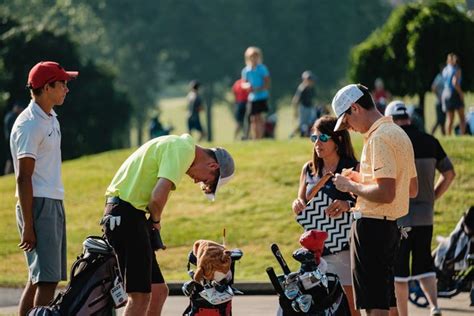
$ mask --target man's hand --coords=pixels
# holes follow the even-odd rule
[[[25,226],[23,230],[23,231],[20,244],[18,244],[18,247],[24,251],[29,252],[33,250],[36,246],[36,235],[33,227],[27,227]]]
[[[353,192],[354,184],[350,179],[340,174],[335,174],[332,181],[337,189],[342,192]]]

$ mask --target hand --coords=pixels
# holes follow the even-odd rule
[[[336,188],[337,189],[342,192],[352,192],[354,186],[352,181],[347,177],[343,176],[340,174],[335,174],[332,180]],[[352,173],[354,171],[351,171],[351,175]]]
[[[27,228],[26,226],[23,231],[20,244],[18,244],[18,247],[24,251],[29,252],[33,250],[36,246],[36,236],[33,227]]]
[[[152,223],[153,229],[160,230],[161,230],[161,223]]]
[[[302,198],[298,198],[294,200],[292,204],[292,208],[293,212],[297,215],[303,211],[306,207],[306,202],[301,199]]]
[[[327,208],[325,211],[328,216],[331,217],[338,217],[344,212],[346,212],[350,210],[350,206],[348,202],[347,201],[339,200],[334,200]]]

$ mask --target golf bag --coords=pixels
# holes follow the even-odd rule
[[[337,275],[330,273],[326,273],[315,261],[313,252],[303,248],[296,250],[293,254],[293,258],[301,263],[301,269],[297,272],[291,272],[278,247],[276,244],[272,244],[271,248],[274,255],[283,270],[283,274],[277,276],[273,268],[269,267],[266,271],[279,297],[279,303],[281,310],[281,315],[286,316],[297,316],[301,315],[316,316],[325,316],[330,315],[345,316],[350,315],[349,305],[341,284]]]
[[[66,288],[58,294],[54,300],[48,306],[40,307],[36,307],[29,311],[28,316],[34,316],[38,315],[85,316],[91,315],[98,316],[109,316],[113,315],[113,309],[126,304],[126,295],[122,285],[122,279],[118,263],[115,252],[112,247],[105,238],[93,236],[89,236],[83,243],[83,252],[74,263],[71,269],[70,281]]]
[[[461,292],[470,292],[470,305],[474,307],[474,206],[471,206],[459,221],[454,229],[447,238],[442,237],[438,237],[439,245],[432,253],[437,279],[438,297],[450,298]],[[418,281],[410,281],[409,287],[410,291],[409,299],[414,304],[421,307],[429,306],[429,304],[421,289]]]
[[[183,284],[182,290],[185,295],[190,298],[190,302],[182,316],[232,316],[232,305],[231,305],[234,294],[243,294],[242,292],[232,287],[234,280],[235,262],[239,260],[243,255],[243,252],[239,249],[233,249],[231,252],[231,265],[230,269],[232,276],[230,280],[225,279],[218,283],[214,281],[204,281],[204,284],[199,283],[191,280]],[[197,265],[197,259],[191,250],[188,256],[188,263],[187,267],[189,276],[193,279],[194,272],[191,268],[191,264],[195,266]]]

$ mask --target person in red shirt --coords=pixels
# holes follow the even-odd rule
[[[246,108],[249,91],[242,88],[242,84],[244,81],[240,78],[233,83],[232,89],[235,99],[235,117],[237,124],[234,135],[234,139],[238,139],[237,138],[240,132],[244,130],[245,121],[246,115]],[[243,139],[246,136],[244,131]]]
[[[383,80],[380,78],[376,78],[375,82],[374,83],[374,90],[372,91],[372,95],[376,106],[380,113],[384,113],[386,105],[390,102],[391,98],[391,93],[387,90],[385,89]]]

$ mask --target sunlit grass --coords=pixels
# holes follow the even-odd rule
[[[162,238],[169,248],[157,254],[167,280],[183,280],[188,278],[186,274],[186,258],[195,240],[204,238],[222,241],[222,229],[226,227],[228,247],[240,247],[244,252],[244,257],[237,267],[238,280],[267,280],[265,268],[276,264],[269,249],[271,243],[276,242],[280,245],[285,256],[289,259],[292,251],[299,247],[298,238],[302,231],[293,218],[290,205],[296,195],[301,165],[310,158],[311,144],[305,139],[229,143],[225,146],[235,157],[237,171],[234,179],[219,192],[216,202],[208,202],[197,186],[186,176],[176,191],[172,194],[163,216]],[[69,267],[81,251],[82,241],[89,235],[101,235],[99,222],[103,209],[104,191],[120,164],[134,149],[108,152],[65,162],[63,166],[63,175],[66,191],[65,205],[67,214]],[[455,163],[457,177],[451,189],[436,203],[435,234],[446,235],[451,231],[465,209],[474,202],[474,138],[464,137],[441,138],[442,145]],[[0,231],[0,285],[22,285],[26,278],[26,269],[22,254],[17,247],[19,237],[15,222],[14,176],[0,177]],[[353,138],[358,156],[361,148],[361,137],[355,134]],[[292,267],[296,269],[296,262],[288,260]]]

